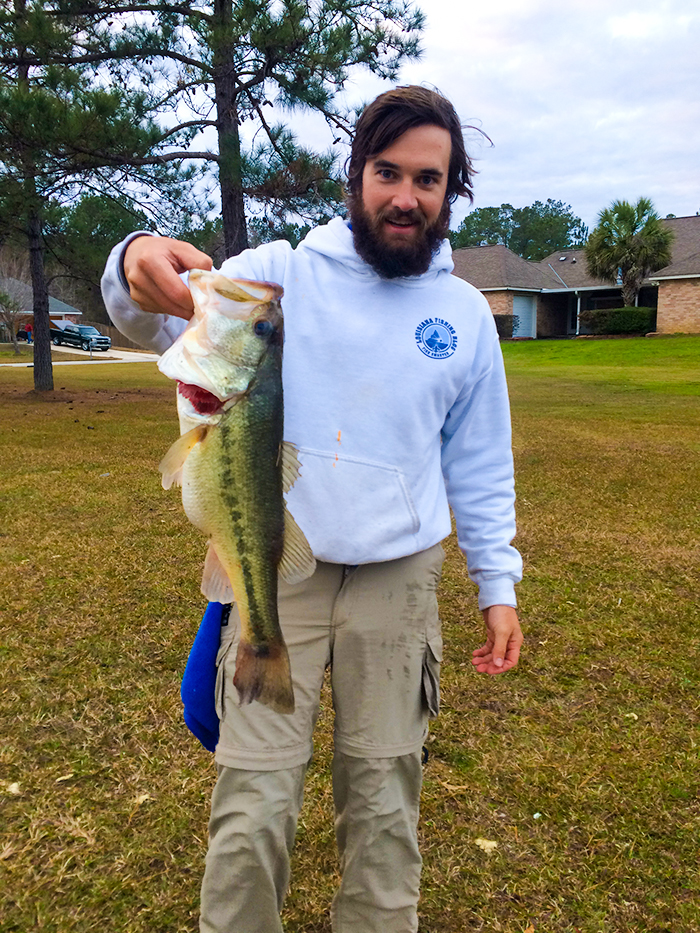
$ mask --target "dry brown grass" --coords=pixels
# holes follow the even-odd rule
[[[446,645],[442,715],[432,729],[420,829],[425,861],[421,919],[423,933],[490,931],[553,933],[696,933],[700,930],[698,689],[700,685],[698,640],[699,410],[695,389],[700,340],[683,364],[645,362],[644,342],[624,341],[638,347],[637,374],[626,380],[574,355],[546,361],[547,345],[505,348],[513,397],[519,504],[519,538],[528,573],[519,591],[528,647],[516,672],[490,680],[473,673],[468,658],[482,636],[473,590],[452,540],[441,596]],[[3,493],[0,514],[3,590],[0,654],[0,810],[0,931],[14,931],[195,931],[213,763],[181,723],[180,675],[203,607],[198,591],[203,547],[174,496],[161,490],[156,465],[177,431],[171,385],[149,363],[130,366],[61,368],[51,400],[33,394],[29,370],[0,370]],[[326,693],[295,851],[293,887],[283,915],[288,933],[329,933],[328,908],[337,879],[329,772],[331,712]],[[481,837],[499,844],[489,855],[475,843]]]

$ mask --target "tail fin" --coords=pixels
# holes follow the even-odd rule
[[[257,700],[279,713],[289,714],[295,712],[294,696],[287,648],[281,639],[267,645],[255,646],[242,639],[239,644],[233,681],[238,692],[241,705]]]

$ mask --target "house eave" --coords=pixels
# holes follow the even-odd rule
[[[600,286],[582,286],[562,288],[544,288],[540,290],[544,294],[567,293],[571,293],[575,294],[580,292],[601,291],[609,291],[620,290],[621,286],[617,285],[602,285]]]
[[[650,280],[650,284],[657,285],[659,281],[683,280],[686,279],[700,279],[700,273],[692,273],[690,274],[667,276],[656,276]]]
[[[503,291],[520,292],[530,292],[538,295],[543,289],[529,287],[505,286],[497,287],[479,288],[478,290],[483,293],[488,292],[499,292]]]
[[[482,293],[507,291],[514,292],[529,292],[535,294],[557,294],[568,293],[575,294],[584,292],[601,291],[619,291],[622,287],[618,285],[601,285],[599,286],[585,286],[553,288],[538,288],[509,286],[478,288]]]

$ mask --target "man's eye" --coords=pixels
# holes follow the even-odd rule
[[[387,169],[381,169],[379,172],[380,176],[385,179],[389,179],[393,178],[393,173],[391,170]]]
[[[430,186],[434,184],[436,180],[434,176],[427,175],[422,177],[421,182],[425,187]]]

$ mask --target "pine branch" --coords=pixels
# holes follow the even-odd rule
[[[179,62],[202,71],[213,76],[213,69],[200,60],[191,58],[171,50],[159,48],[143,49],[126,54],[125,50],[113,50],[102,52],[95,52],[79,56],[57,55],[51,55],[44,58],[28,55],[0,55],[0,65],[4,65],[18,68],[43,67],[50,65],[64,65],[70,67],[89,64],[98,64],[110,61],[116,61],[128,58],[134,60],[147,60],[155,58],[164,58]]]
[[[214,22],[214,17],[202,11],[193,9],[185,4],[173,4],[161,3],[154,5],[145,3],[120,6],[106,6],[102,4],[96,10],[94,6],[88,6],[83,9],[57,10],[49,10],[45,12],[58,19],[80,17],[85,16],[94,17],[96,13],[102,18],[127,13],[139,12],[148,13],[165,13],[178,14],[188,18],[192,17],[210,24]]]
[[[133,166],[160,165],[175,161],[192,160],[203,160],[219,162],[220,158],[218,154],[208,151],[193,152],[183,151],[148,157],[121,156],[102,152],[92,152],[88,150],[82,150],[76,146],[75,151],[94,156],[102,160],[106,165],[121,166]]]
[[[202,119],[200,120],[194,120],[183,123],[173,128],[162,134],[157,143],[159,143],[176,133],[184,129],[192,127],[203,127],[205,126],[218,127],[218,121]]]

